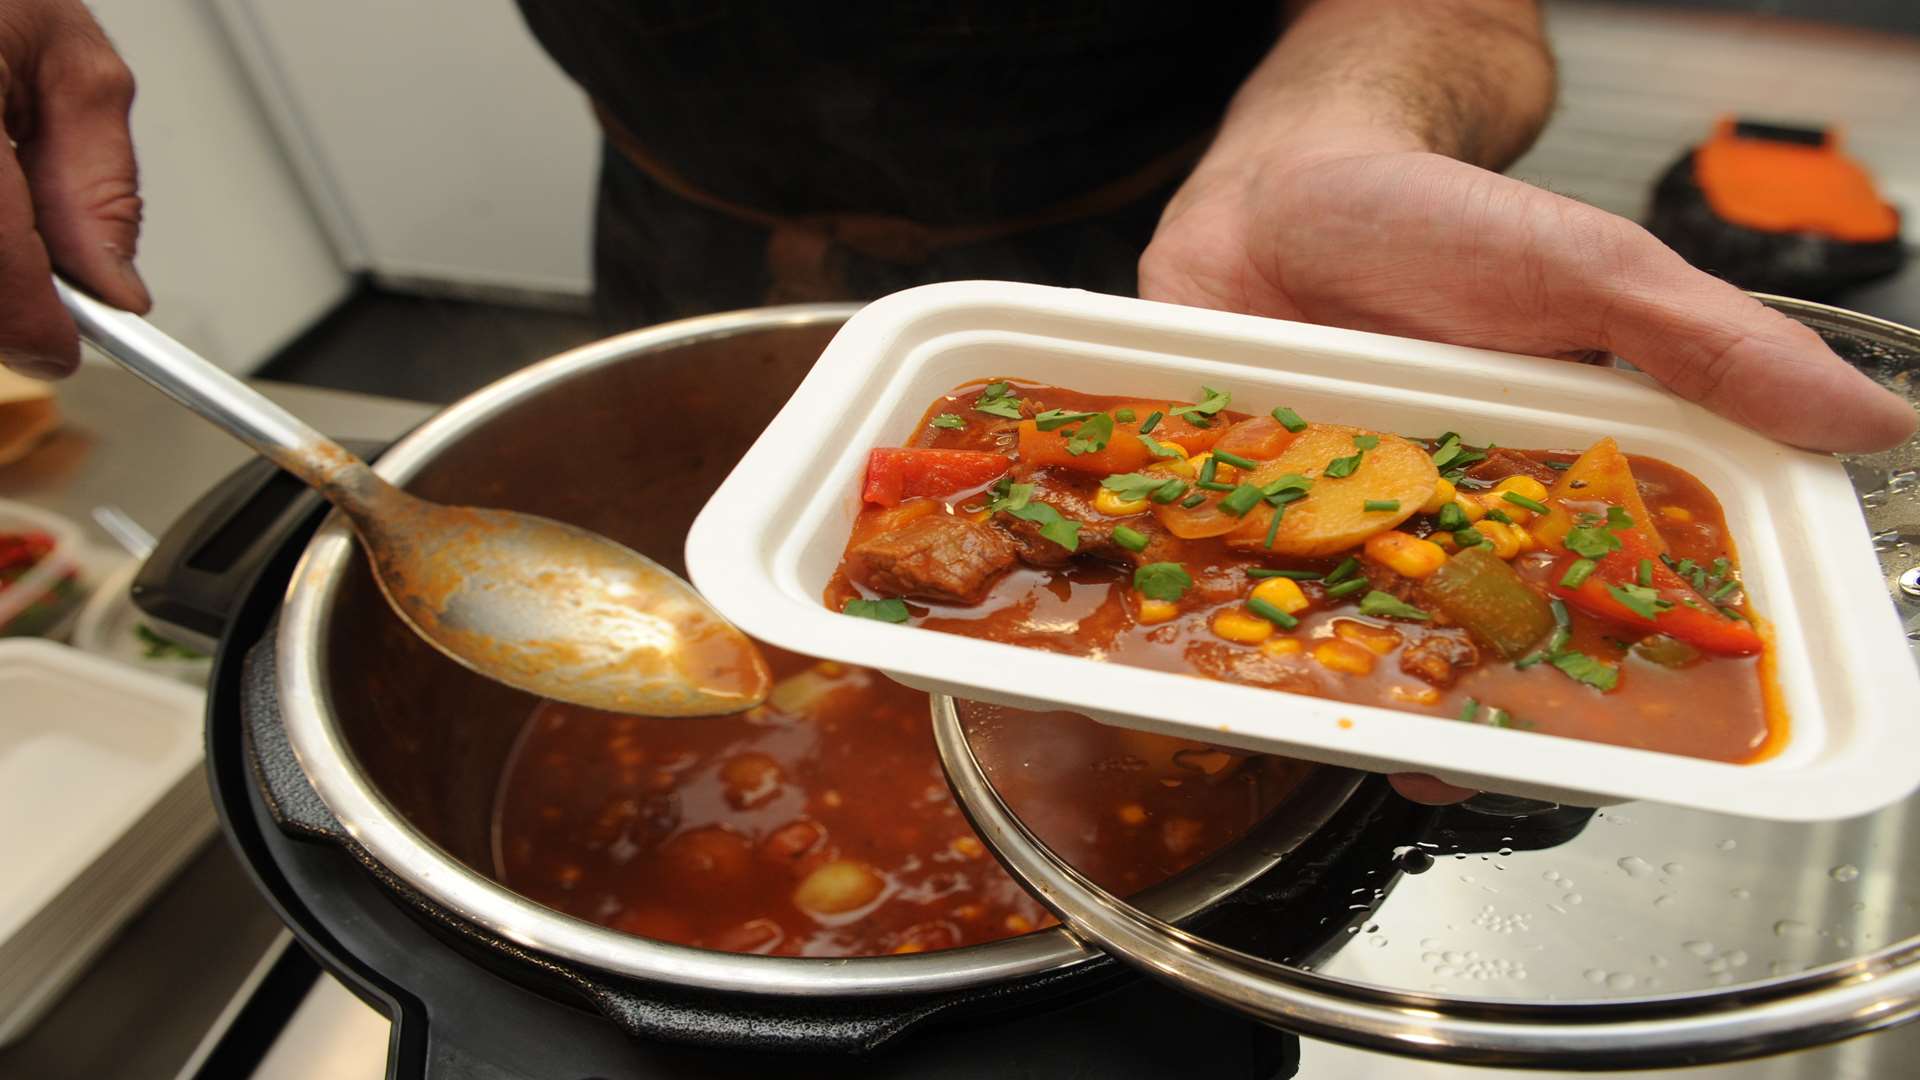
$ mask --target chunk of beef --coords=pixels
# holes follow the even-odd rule
[[[1527,456],[1505,448],[1496,447],[1488,450],[1486,458],[1467,469],[1466,476],[1492,484],[1513,475],[1531,476],[1551,489],[1560,474],[1550,467]]]
[[[1196,672],[1210,679],[1300,693],[1313,694],[1321,679],[1316,665],[1301,662],[1301,657],[1275,657],[1258,650],[1217,641],[1197,640],[1190,643],[1185,650],[1185,659]]]
[[[1441,689],[1450,688],[1460,672],[1477,665],[1479,659],[1477,649],[1464,633],[1453,631],[1437,631],[1425,634],[1420,640],[1402,650],[1400,664],[1402,671]]]
[[[994,582],[1018,561],[1016,545],[1004,531],[967,518],[938,514],[921,517],[856,545],[846,554],[850,578],[881,594],[972,605],[982,600]]]
[[[1387,593],[1402,601],[1412,602],[1418,586],[1417,582],[1398,573],[1386,566],[1368,559],[1361,559],[1362,574],[1368,579],[1370,589]]]

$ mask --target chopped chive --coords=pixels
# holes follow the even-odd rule
[[[1673,566],[1676,574],[1684,578],[1690,578],[1696,568],[1696,564],[1691,558],[1681,560],[1681,561]]]
[[[1543,503],[1512,491],[1502,493],[1503,499],[1507,502],[1521,507],[1537,514],[1549,514],[1549,508]]]
[[[1061,409],[1050,409],[1037,413],[1033,419],[1039,431],[1051,431],[1070,423],[1075,423],[1091,419],[1097,414],[1090,412],[1080,412]],[[1073,432],[1064,432],[1066,436]]]
[[[1488,726],[1506,728],[1514,726],[1514,722],[1509,712],[1500,708],[1492,708],[1489,712]]]
[[[1568,589],[1577,589],[1590,577],[1597,567],[1597,563],[1593,559],[1579,558],[1570,565],[1560,581],[1561,586]]]
[[[1254,614],[1271,622],[1282,629],[1292,629],[1298,625],[1299,620],[1270,603],[1260,598],[1250,598],[1247,603],[1248,610]]]
[[[1485,542],[1485,537],[1477,531],[1469,527],[1457,530],[1452,534],[1456,543],[1463,548],[1472,547]]]
[[[1572,466],[1572,462],[1550,461],[1546,463],[1548,467],[1557,471],[1568,471]]]
[[[1145,535],[1125,525],[1120,525],[1113,528],[1112,535],[1114,541],[1127,550],[1138,553],[1145,550],[1149,541]]]
[[[1186,482],[1177,478],[1168,480],[1153,491],[1150,496],[1153,501],[1164,504],[1169,503],[1181,497],[1188,489]]]
[[[1308,491],[1296,489],[1281,490],[1268,495],[1265,500],[1275,507],[1281,507],[1287,504],[1307,497]]]
[[[1436,516],[1436,523],[1441,530],[1450,532],[1459,530],[1467,527],[1468,522],[1463,511],[1458,503],[1451,501],[1441,507]]]
[[[1195,486],[1205,490],[1227,492],[1235,490],[1237,485],[1207,480],[1201,480],[1196,482]]]
[[[1747,621],[1747,617],[1739,611],[1730,607],[1722,606],[1718,608],[1720,613],[1732,619],[1743,621]]]
[[[1198,479],[1200,484],[1204,485],[1214,482],[1218,463],[1217,459],[1209,454],[1200,467]]]
[[[1153,410],[1141,424],[1139,428],[1139,434],[1143,435],[1150,434],[1163,418],[1163,412]]]
[[[1367,512],[1393,512],[1399,510],[1400,504],[1398,500],[1365,500],[1363,504],[1363,510]]]
[[[1443,437],[1438,447],[1432,452],[1431,457],[1436,468],[1446,468],[1461,454],[1462,449],[1457,436],[1450,433]]]
[[[1236,454],[1215,448],[1212,452],[1213,458],[1232,466],[1244,469],[1253,469],[1258,468],[1259,463]]]
[[[1257,486],[1249,484],[1241,484],[1231,489],[1229,494],[1220,500],[1219,508],[1223,511],[1237,517],[1243,516],[1253,508],[1262,498],[1260,490]]]
[[[1273,510],[1271,520],[1263,542],[1263,547],[1270,550],[1273,546],[1277,537],[1278,529],[1285,513],[1285,504],[1277,504]]]
[[[1331,597],[1345,597],[1369,588],[1369,582],[1364,578],[1358,578],[1330,586],[1326,590],[1327,595]]]
[[[1720,557],[1713,560],[1711,567],[1711,572],[1714,577],[1718,578],[1725,577],[1729,572],[1731,568],[1729,560],[1724,557]]]
[[[1206,492],[1196,491],[1183,500],[1180,505],[1184,508],[1191,509],[1206,501]]]
[[[1740,587],[1740,582],[1731,580],[1725,583],[1708,597],[1709,601],[1718,604],[1737,591]]]
[[[1636,582],[1643,587],[1652,587],[1652,563],[1650,559],[1642,558],[1637,565]]]
[[[1709,589],[1707,572],[1703,569],[1697,569],[1689,577],[1690,581],[1698,591],[1705,592]]]
[[[1337,584],[1352,576],[1359,568],[1360,564],[1357,558],[1348,556],[1323,578],[1325,583],[1330,585]]]
[[[1497,508],[1491,508],[1486,511],[1486,518],[1505,524],[1510,525],[1515,524],[1509,515]]]
[[[1550,601],[1550,607],[1557,627],[1563,629],[1570,629],[1571,623],[1570,611],[1562,599],[1555,598]]]
[[[1319,571],[1307,570],[1260,568],[1251,568],[1245,572],[1250,579],[1283,578],[1299,581],[1311,581],[1320,580],[1322,576]]]
[[[1475,699],[1469,697],[1464,700],[1462,709],[1457,718],[1460,722],[1471,723],[1478,712],[1479,706]]]
[[[1130,423],[1136,419],[1136,414],[1134,410],[1130,408],[1122,408],[1115,411],[1113,415],[1118,422],[1123,423]]]
[[[1304,430],[1308,425],[1295,411],[1283,406],[1272,409],[1271,416],[1290,432],[1298,433]]]

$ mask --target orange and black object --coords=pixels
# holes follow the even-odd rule
[[[1817,299],[1899,270],[1905,261],[1898,210],[1880,197],[1872,177],[1862,165],[1842,152],[1838,132],[1723,118],[1710,138],[1677,161],[1657,183],[1649,223],[1651,231],[1697,266],[1745,288]]]

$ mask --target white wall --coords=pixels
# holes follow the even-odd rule
[[[1913,221],[1920,209],[1920,39],[1778,19],[1675,11],[1574,0],[1553,0],[1548,7],[1549,29],[1560,67],[1560,108],[1538,143],[1511,171],[1514,175],[1635,219],[1642,217],[1654,182],[1679,154],[1708,135],[1717,116],[1728,113],[1788,123],[1839,124],[1845,146],[1877,175],[1888,198],[1907,207],[1908,241],[1915,240]]]
[[[139,87],[132,122],[147,209],[138,265],[156,300],[152,321],[231,371],[250,371],[337,302],[349,284],[252,94],[251,88],[211,14],[196,0],[93,0],[91,7],[135,73]]]
[[[325,211],[333,234],[350,264],[383,277],[581,295],[589,290],[589,218],[597,158],[597,135],[582,95],[542,53],[508,0],[218,0],[216,8],[248,55],[249,66]]]

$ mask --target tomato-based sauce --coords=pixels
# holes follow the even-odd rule
[[[776,685],[766,704],[741,716],[689,720],[623,717],[550,702],[537,707],[507,765],[495,811],[495,874],[513,890],[567,914],[657,940],[735,952],[834,957],[914,952],[980,943],[1050,925],[1052,918],[1008,877],[971,830],[948,792],[932,741],[927,696],[875,673],[767,648]],[[1032,714],[969,704],[962,715],[976,753],[1012,807],[1055,849],[1107,888],[1128,892],[1157,883],[1231,841],[1278,803],[1308,771],[1298,762],[1230,753],[1185,741],[1113,728],[1066,714]]]
[[[825,602],[836,610],[1057,652],[1498,726],[1735,762],[1763,755],[1784,722],[1767,694],[1764,641],[1739,580],[1734,546],[1717,499],[1693,475],[1662,461],[1622,454],[1607,439],[1585,453],[1468,446],[1457,437],[1409,437],[1311,422],[1285,410],[1255,419],[1223,408],[1182,413],[1183,402],[1105,396],[1011,381],[963,387],[935,402],[908,447],[890,452],[888,486],[863,509]],[[973,451],[966,488],[933,493],[960,459],[937,458],[938,471],[915,475],[911,450]]]

